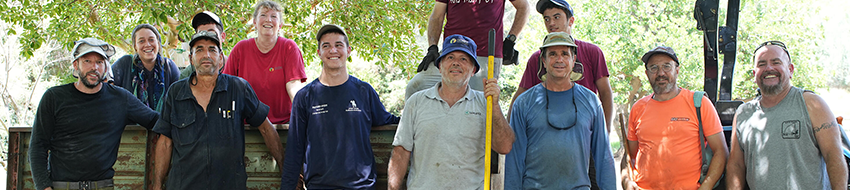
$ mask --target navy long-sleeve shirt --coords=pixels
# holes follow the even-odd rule
[[[36,189],[43,189],[52,185],[52,181],[92,181],[110,179],[114,176],[113,164],[116,162],[121,136],[125,128],[125,123],[137,123],[149,129],[153,126],[158,117],[157,113],[144,105],[129,92],[119,87],[103,84],[101,90],[93,94],[85,94],[76,89],[73,83],[52,87],[45,92],[39,104],[32,130],[32,135],[29,152],[29,156],[34,182]]]
[[[326,86],[315,80],[300,90],[295,96],[286,146],[281,190],[294,189],[303,165],[304,179],[307,189],[373,189],[376,181],[376,173],[374,157],[369,138],[372,127],[388,124],[395,124],[399,123],[399,118],[387,112],[372,86],[350,75],[346,82],[338,86]]]

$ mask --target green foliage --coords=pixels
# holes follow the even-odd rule
[[[614,91],[615,103],[630,105],[638,99],[652,92],[646,77],[640,57],[648,50],[658,45],[672,46],[679,55],[682,65],[678,79],[679,86],[687,89],[702,90],[704,77],[703,70],[703,32],[696,29],[696,22],[693,18],[694,1],[596,1],[584,0],[569,3],[573,6],[576,17],[573,34],[576,38],[597,44],[605,53],[610,74],[609,80]],[[793,1],[771,2],[743,1],[741,5],[738,34],[738,49],[733,91],[733,99],[747,99],[756,96],[755,87],[751,75],[752,51],[759,43],[769,40],[781,40],[790,46],[796,69],[793,85],[809,89],[824,87],[824,79],[818,64],[813,64],[822,53],[815,51],[804,51],[819,49],[816,44],[823,39],[823,27],[799,18],[808,18],[819,9],[812,4]],[[726,4],[720,4],[720,26],[724,25]]]
[[[132,54],[131,30],[138,24],[147,23],[156,25],[163,37],[164,52],[174,49],[180,51],[180,43],[187,41],[194,32],[191,26],[191,18],[195,13],[208,10],[218,14],[224,23],[227,36],[224,49],[229,51],[238,41],[246,39],[254,29],[251,22],[255,0],[205,1],[147,0],[113,0],[107,1],[73,0],[40,1],[22,0],[10,2],[0,5],[0,20],[22,28],[18,30],[9,29],[9,33],[20,33],[21,56],[28,58],[48,40],[59,41],[67,50],[73,46],[73,41],[88,37],[98,37]],[[416,1],[412,2],[377,0],[329,1],[296,1],[282,3],[282,35],[292,39],[301,46],[305,59],[309,64],[315,60],[315,38],[315,32],[322,24],[331,23],[341,25],[347,29],[353,47],[363,53],[360,55],[367,60],[382,60],[377,63],[383,67],[387,63],[405,70],[414,67],[412,59],[420,54],[420,50],[415,46],[414,35],[423,33],[428,13],[433,2],[427,1]]]

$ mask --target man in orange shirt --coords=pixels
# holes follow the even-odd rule
[[[714,107],[706,97],[702,97],[701,115],[704,134],[699,133],[699,123],[693,99],[694,92],[677,86],[677,77],[679,73],[679,59],[671,47],[659,46],[644,54],[642,60],[645,64],[646,74],[654,93],[639,100],[633,105],[629,119],[628,141],[632,175],[623,174],[624,189],[711,189],[722,175],[728,153],[725,138],[719,118]],[[699,135],[705,135],[709,145],[714,153],[711,161],[706,179],[700,185],[701,155],[701,146],[699,140]]]

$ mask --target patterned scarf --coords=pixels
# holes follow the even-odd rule
[[[155,65],[151,71],[147,71],[138,56],[134,56],[133,61],[133,66],[130,74],[133,76],[131,83],[133,91],[133,94],[147,106],[154,110],[159,111],[159,103],[164,94],[165,81],[164,60],[159,54],[155,59]],[[152,89],[152,94],[150,94],[148,89]],[[145,77],[145,75],[152,75],[152,77]]]

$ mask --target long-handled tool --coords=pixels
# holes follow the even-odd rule
[[[493,106],[492,104],[494,100],[492,96],[487,96],[486,119],[486,125],[485,156],[485,171],[484,190],[490,190],[491,168],[492,131]],[[491,29],[489,32],[488,45],[488,66],[487,73],[488,71],[487,80],[492,79],[494,74],[494,65],[495,43],[495,29]]]

